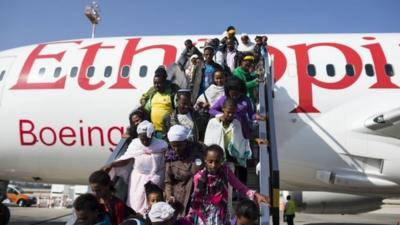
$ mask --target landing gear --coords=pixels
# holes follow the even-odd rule
[[[7,206],[2,203],[3,200],[6,199],[7,194],[7,188],[9,181],[0,180],[0,225],[7,225],[9,221],[10,217],[10,212]]]

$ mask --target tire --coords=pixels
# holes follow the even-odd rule
[[[17,203],[19,207],[23,207],[26,206],[26,201],[24,199],[20,199],[20,201],[19,199]]]
[[[7,206],[1,203],[0,204],[0,225],[7,225],[9,221],[10,217],[10,212]]]

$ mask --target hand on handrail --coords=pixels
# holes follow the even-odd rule
[[[256,121],[267,121],[268,120],[268,116],[267,115],[263,116],[265,115],[261,115],[257,113],[255,117]]]
[[[269,141],[267,139],[255,138],[255,142],[259,145],[269,145]]]

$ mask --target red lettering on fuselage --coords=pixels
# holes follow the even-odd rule
[[[165,54],[164,55],[163,65],[167,66],[173,63],[176,58],[176,54],[177,50],[175,46],[171,45],[167,45],[163,44],[147,46],[139,49],[137,47],[141,39],[139,38],[131,38],[133,39],[128,39],[128,43],[127,43],[122,56],[119,67],[119,74],[121,74],[124,66],[133,64],[134,56],[142,52],[154,49],[159,49],[164,50]],[[121,76],[117,76],[117,82],[109,88],[114,89],[125,89],[134,88],[134,86],[129,83],[129,78],[124,78]]]
[[[360,56],[351,48],[347,46],[342,44],[332,43],[318,43],[309,45],[303,44],[288,46],[295,50],[297,64],[298,82],[299,104],[294,110],[290,112],[297,113],[303,112],[312,113],[317,113],[320,111],[313,105],[313,86],[315,85],[322,88],[329,89],[342,89],[346,88],[350,86],[357,80],[361,73],[362,66],[362,62]],[[348,64],[352,64],[354,67],[355,73],[353,76],[349,76],[345,75],[340,81],[332,83],[323,82],[313,77],[309,76],[307,70],[307,66],[310,64],[308,51],[313,48],[322,47],[331,47],[336,49],[340,51],[344,56]]]
[[[287,47],[294,50],[297,68],[298,90],[298,106],[290,112],[297,113],[317,113],[321,111],[314,104],[313,88],[317,87],[332,90],[345,89],[353,85],[359,78],[363,67],[363,63],[359,54],[353,49],[345,44],[326,42],[327,43],[295,44]],[[347,64],[351,64],[354,68],[355,74],[351,76],[344,75],[341,80],[334,82],[325,82],[318,79],[307,74],[307,66],[311,63],[309,57],[309,51],[321,47],[328,47],[339,51],[344,57]],[[168,66],[176,60],[177,54],[177,49],[174,45],[164,44],[158,44],[139,47],[142,38],[131,38],[127,39],[119,62],[116,80],[110,84],[109,89],[134,89],[136,85],[130,82],[130,77],[122,77],[121,74],[124,67],[128,66],[132,67],[135,63],[135,57],[141,53],[153,50],[163,50],[162,64]],[[66,42],[40,44],[34,48],[24,63],[17,82],[11,89],[14,90],[31,89],[64,89],[67,77],[66,75],[62,76],[55,81],[51,82],[28,82],[34,64],[39,63],[44,59],[49,60],[54,60],[61,64],[66,51],[62,51],[49,54],[42,53],[47,45],[54,44],[62,45],[71,44],[79,45],[82,41]],[[79,69],[78,82],[79,87],[85,90],[97,90],[101,88],[105,88],[105,80],[101,80],[96,83],[90,83],[90,79],[86,77],[87,68],[94,64],[97,54],[101,50],[111,54],[115,46],[110,45],[100,42],[79,48],[85,50],[82,62]],[[373,89],[386,88],[399,88],[399,86],[393,83],[390,78],[385,72],[384,68],[387,63],[384,51],[379,43],[366,44],[361,46],[369,51],[372,58],[376,73],[376,83],[369,87]],[[288,61],[284,54],[279,49],[272,46],[268,46],[270,55],[274,57],[275,80],[279,81],[285,73]],[[195,43],[198,44],[206,40],[205,38],[198,38]],[[374,41],[375,37],[364,37],[363,39],[369,41]],[[84,138],[80,140],[81,145],[85,144]],[[30,133],[27,131],[26,136]]]
[[[19,123],[19,131],[20,141],[21,145],[33,145],[37,142],[37,138],[33,131],[35,128],[35,126],[32,121],[28,120],[20,120]],[[30,141],[26,140],[27,137],[30,137]],[[26,128],[26,125],[30,126],[28,127],[30,128]]]
[[[381,46],[379,43],[373,43],[375,44],[362,45],[362,47],[367,48],[370,52],[373,60],[376,73],[377,82],[369,88],[399,88],[398,86],[391,82],[390,78],[386,73],[384,69],[384,68],[387,63],[385,55]],[[364,39],[370,40],[374,40],[376,38],[370,37],[365,37]]]
[[[53,146],[57,144],[61,144],[67,147],[82,146],[99,146],[103,147],[107,145],[114,148],[118,143],[117,141],[125,131],[123,126],[113,126],[106,128],[99,126],[86,126],[81,119],[75,127],[69,126],[65,126],[58,128],[47,126],[42,127],[27,119],[21,119],[19,122],[19,133],[21,146],[33,146],[38,145]]]
[[[268,46],[268,53],[274,57],[274,62],[273,60],[274,66],[274,75],[275,81],[277,81],[282,77],[286,70],[287,65],[287,61],[285,55],[279,50],[278,49],[271,46]]]
[[[15,90],[30,89],[63,89],[65,86],[66,76],[62,76],[56,82],[28,83],[28,79],[31,74],[31,70],[35,62],[40,59],[53,59],[59,62],[61,61],[66,51],[64,51],[52,54],[40,54],[43,49],[48,45],[57,43],[49,43],[47,44],[39,44],[30,54],[25,62],[19,75],[19,78],[17,82],[11,89]],[[80,44],[82,41],[74,41],[70,42],[64,42],[67,43],[71,43]]]
[[[100,88],[106,83],[103,81],[101,81],[96,84],[91,84],[89,83],[90,79],[86,76],[87,70],[91,65],[92,67],[95,58],[99,49],[111,49],[115,47],[113,46],[102,46],[102,43],[99,43],[91,45],[82,48],[82,49],[86,49],[86,53],[84,57],[80,68],[78,80],[78,83],[81,88],[87,90],[95,90]]]

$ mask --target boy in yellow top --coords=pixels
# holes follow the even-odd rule
[[[286,216],[286,221],[288,225],[294,225],[295,209],[295,202],[292,200],[290,195],[287,196],[287,201],[285,205],[284,214],[285,218]]]
[[[160,66],[155,72],[153,80],[153,86],[146,93],[141,96],[140,103],[150,115],[151,122],[154,124],[155,130],[155,136],[158,138],[165,138],[165,134],[163,132],[163,119],[166,115],[171,113],[175,107],[174,97],[176,93],[179,89],[179,86],[167,80],[167,73],[164,67]]]

